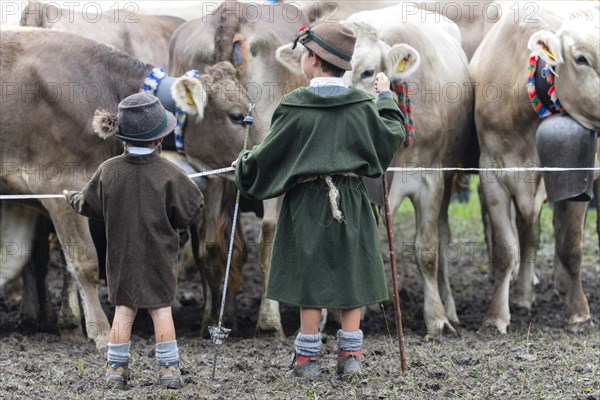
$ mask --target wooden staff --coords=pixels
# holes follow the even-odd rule
[[[392,233],[392,228],[388,198],[388,187],[385,171],[382,177],[385,217],[389,246],[389,250],[391,266],[393,286],[393,293],[396,322],[400,355],[401,359],[401,369],[404,373],[408,368],[404,347],[403,332],[401,318],[401,311],[399,299],[399,291],[397,279],[397,275],[395,251],[394,241]]]

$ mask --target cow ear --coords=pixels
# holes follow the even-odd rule
[[[561,42],[558,37],[553,33],[545,30],[541,30],[536,32],[529,38],[528,45],[529,50],[533,52],[545,61],[546,65],[553,66],[563,63]]]
[[[277,61],[293,73],[296,74],[302,74],[301,61],[302,54],[300,46],[293,50],[290,43],[279,47],[276,51],[275,55]]]
[[[417,70],[420,64],[420,55],[414,48],[406,44],[396,44],[390,48],[385,57],[385,62],[386,70],[391,79],[392,77],[399,78],[405,78],[409,76]]]
[[[173,99],[178,107],[187,114],[196,115],[198,119],[203,119],[203,115],[207,100],[207,93],[199,79],[191,77],[184,76],[175,80],[171,88],[171,92]]]

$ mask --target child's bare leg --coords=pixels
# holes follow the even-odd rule
[[[295,356],[293,365],[295,364],[292,370],[288,372],[288,377],[302,378],[312,380],[318,379],[320,375],[318,361],[321,350],[321,337],[319,331],[319,323],[321,315],[321,309],[301,308],[300,312],[301,326],[300,331],[297,335],[295,341]]]
[[[321,309],[317,309],[301,308],[300,312],[301,328],[301,334],[308,334],[313,335],[319,333],[319,326],[321,315]]]
[[[181,373],[179,367],[179,355],[171,306],[161,308],[149,309],[149,313],[153,321],[156,341],[156,356],[159,367],[159,377],[161,384],[165,385],[169,388],[175,389],[182,387]]]
[[[170,306],[168,307],[159,308],[153,309],[149,309],[148,311],[153,321],[156,340],[156,344],[157,343],[172,341],[176,339],[175,330],[172,314],[172,310]]]
[[[340,312],[342,330],[346,332],[352,332],[356,331],[360,329],[361,309],[359,308],[352,309],[341,309]]]
[[[117,305],[115,308],[115,312],[112,325],[109,343],[114,344],[124,344],[129,342],[131,337],[131,330],[138,309],[121,305]]]
[[[136,308],[120,305],[115,306],[115,314],[113,320],[108,347],[106,381],[109,387],[116,388],[124,388],[129,378],[128,370],[127,368],[130,356],[130,343],[132,326],[137,312]]]
[[[361,350],[363,339],[363,333],[360,329],[360,325],[361,311],[360,308],[348,309],[340,310],[340,314],[343,328],[338,331],[338,343],[339,347],[337,369],[337,374],[342,377],[352,373],[357,373],[361,371],[360,359],[362,355]]]

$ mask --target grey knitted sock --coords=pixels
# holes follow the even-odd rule
[[[108,346],[107,359],[107,363],[112,366],[115,365],[120,365],[127,364],[129,360],[130,356],[130,348],[131,342],[123,344],[113,344],[109,343]]]
[[[356,331],[352,332],[346,332],[340,329],[337,333],[338,344],[340,349],[346,351],[356,351],[361,349],[363,340],[363,333],[360,329]]]
[[[296,337],[294,344],[295,344],[296,353],[307,357],[319,355],[321,351],[322,342],[321,341],[321,334],[315,334],[312,335],[308,334],[303,334],[299,332]]]
[[[160,366],[167,367],[174,364],[179,362],[179,354],[177,344],[177,340],[173,340],[173,341],[157,343],[156,346],[156,355],[157,361]]]

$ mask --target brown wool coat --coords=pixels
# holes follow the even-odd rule
[[[79,213],[87,217],[105,220],[106,225],[107,247],[107,259],[106,266],[109,300],[112,304],[143,308],[157,308],[170,306],[175,298],[177,278],[177,256],[179,245],[179,230],[187,228],[203,206],[203,196],[198,188],[183,171],[154,151],[147,155],[133,155],[126,153],[108,160],[102,164],[82,191],[70,191],[67,195],[68,203]]]

